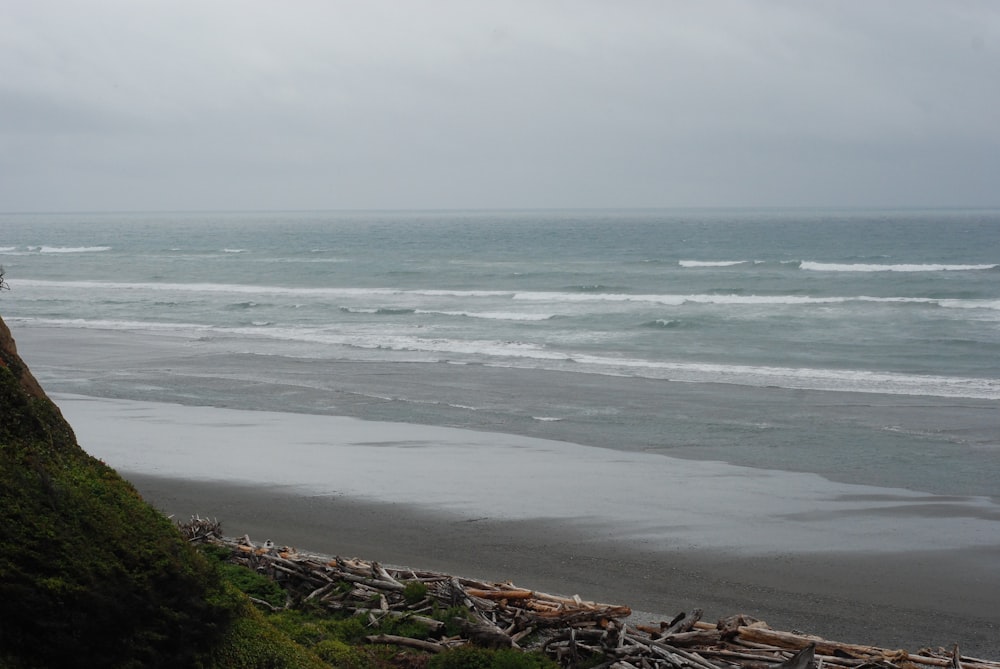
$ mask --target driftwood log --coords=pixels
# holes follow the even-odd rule
[[[410,647],[434,653],[466,644],[497,648],[540,649],[566,667],[581,665],[611,669],[654,668],[691,669],[886,669],[1000,669],[1000,662],[962,656],[957,645],[950,649],[924,649],[914,652],[832,641],[805,634],[773,630],[766,623],[744,615],[731,616],[713,624],[701,621],[702,611],[697,609],[656,625],[630,625],[631,610],[626,606],[610,605],[538,592],[506,583],[490,583],[433,572],[388,566],[355,558],[332,557],[298,552],[291,547],[224,537],[218,521],[196,518],[179,526],[190,541],[212,543],[230,548],[232,561],[276,580],[288,594],[286,607],[307,601],[334,611],[363,616],[374,626],[382,619],[403,617],[428,629],[428,641],[375,633],[367,638],[369,642]],[[458,636],[444,636],[445,624],[428,615],[455,605],[465,610]]]

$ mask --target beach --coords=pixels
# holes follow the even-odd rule
[[[679,612],[702,608],[708,621],[741,612],[766,620],[774,629],[797,630],[843,641],[907,649],[960,643],[964,653],[987,658],[998,657],[996,569],[999,556],[995,550],[923,551],[869,555],[854,553],[791,553],[756,557],[697,549],[658,551],[643,545],[594,536],[552,521],[479,519],[423,512],[403,504],[362,502],[342,497],[298,494],[281,489],[216,482],[167,479],[131,474],[127,476],[152,504],[183,519],[195,512],[219,517],[227,534],[248,534],[256,541],[269,539],[306,550],[470,576],[558,594],[578,594],[585,599],[631,606],[643,620],[669,619]]]
[[[965,654],[1000,657],[1000,378],[998,222],[997,210],[680,210],[327,212],[4,215],[3,263],[11,286],[1,306],[25,362],[68,417],[84,448],[122,473],[156,506],[182,520],[194,514],[219,518],[228,532],[299,548],[444,571],[627,605],[661,619],[701,606],[708,621],[738,613],[843,641],[909,648],[960,643]]]
[[[960,642],[965,653],[995,658],[1000,653],[996,602],[1000,597],[1000,551],[995,547],[1000,513],[989,500],[835,483],[810,474],[761,470],[494,433],[326,416],[253,411],[55,394],[84,448],[117,468],[155,506],[181,520],[195,514],[220,518],[227,533],[290,545],[306,550],[449,572],[630,606],[650,617],[671,617],[678,611],[704,608],[708,620],[742,612],[765,620],[776,628],[798,630],[845,641],[911,649]]]

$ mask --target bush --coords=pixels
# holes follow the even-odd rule
[[[45,396],[16,352],[6,325],[0,320],[0,529],[0,667],[213,667],[219,669],[239,669],[243,667],[322,667],[318,658],[297,647],[266,622],[241,592],[223,582],[215,565],[191,546],[164,515],[143,501],[135,489],[108,466],[84,452],[56,406]]]
[[[370,663],[366,656],[357,649],[341,641],[332,639],[319,642],[312,650],[324,661],[341,669],[365,669]]]
[[[558,669],[558,665],[540,653],[527,653],[512,649],[490,650],[472,646],[464,646],[446,651],[431,658],[428,664],[428,669]]]
[[[416,604],[424,599],[427,595],[428,591],[428,587],[425,583],[418,581],[408,581],[404,587],[403,594],[404,600],[411,605]]]
[[[229,548],[205,544],[198,548],[214,563],[220,577],[233,585],[248,596],[264,601],[273,606],[280,607],[286,603],[286,593],[274,580],[253,571],[245,567],[227,562],[231,552]]]

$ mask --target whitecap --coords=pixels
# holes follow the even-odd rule
[[[677,263],[682,267],[689,268],[701,268],[726,267],[740,265],[749,262],[744,260],[730,261],[709,261],[687,260],[681,260]]]
[[[857,264],[824,263],[808,261],[802,261],[799,269],[813,271],[840,272],[927,272],[950,271],[971,271],[988,270],[997,268],[998,264],[865,264],[861,263]]]
[[[438,315],[473,318],[492,320],[517,321],[538,321],[549,320],[555,317],[551,314],[526,313],[510,312],[486,312],[452,311],[416,310],[415,313],[425,315]]]
[[[41,246],[37,247],[33,247],[41,253],[81,253],[104,252],[110,250],[111,246],[67,247],[60,247]]]

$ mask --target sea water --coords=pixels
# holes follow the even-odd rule
[[[12,290],[0,294],[0,310],[25,353],[50,342],[45,362],[32,368],[50,390],[115,397],[232,407],[333,414],[517,433],[606,447],[817,473],[832,479],[957,495],[1000,495],[1000,211],[671,210],[665,211],[586,211],[0,214],[0,261]],[[102,341],[112,359],[95,355]]]

